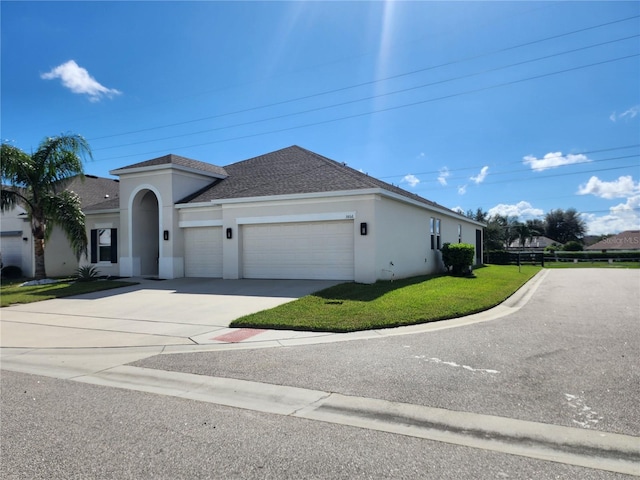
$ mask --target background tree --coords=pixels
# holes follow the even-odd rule
[[[582,243],[586,230],[586,223],[580,218],[579,213],[572,208],[564,211],[562,209],[552,210],[545,215],[545,235],[554,240],[563,244],[572,241],[576,241]]]
[[[494,215],[487,220],[487,226],[484,232],[484,248],[485,252],[505,249],[505,246],[508,240],[509,228],[508,230],[509,221],[506,216]]]
[[[545,224],[543,220],[539,219],[530,219],[526,220],[526,224],[531,232],[533,233],[533,236],[540,236],[545,235]]]
[[[488,214],[487,212],[482,210],[482,208],[478,208],[475,212],[471,209],[466,212],[465,216],[474,220],[484,223],[488,221]]]
[[[0,204],[2,211],[11,209],[18,205],[24,208],[28,214],[34,239],[35,271],[35,279],[46,278],[45,259],[45,243],[51,232],[51,226],[56,225],[60,227],[68,239],[71,247],[78,259],[87,252],[87,240],[84,215],[81,209],[80,200],[76,194],[64,190],[65,181],[77,175],[83,176],[83,158],[92,156],[89,145],[83,137],[73,134],[44,138],[36,151],[30,155],[12,145],[4,144],[0,147],[0,165],[2,181]]]

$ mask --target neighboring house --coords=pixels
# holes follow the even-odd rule
[[[585,248],[588,251],[629,251],[640,250],[640,230],[629,230],[607,238]]]
[[[477,264],[482,260],[482,233],[484,225],[426,199],[300,147],[293,146],[223,167],[173,155],[169,155],[117,169],[109,173],[119,176],[119,197],[91,204],[84,208],[91,247],[86,263],[94,264],[103,275],[171,278],[184,277],[291,279],[329,279],[372,283],[380,279],[399,278],[442,271],[439,248],[446,242],[475,245]]]
[[[515,240],[509,245],[508,250],[515,250],[538,251],[542,251],[546,248],[553,245],[562,247],[562,245],[554,240],[549,238],[545,236],[533,236],[533,237],[525,239],[525,243],[523,247],[521,244],[519,239]]]
[[[25,276],[32,277],[35,272],[34,251],[33,238],[29,219],[25,210],[20,207],[1,213],[0,242],[0,248],[3,266],[16,266],[20,268]],[[87,210],[93,204],[105,201],[105,197],[117,199],[119,192],[118,180],[85,175],[84,178],[77,176],[60,184],[61,189],[72,191],[80,196],[82,208]],[[45,245],[45,266],[48,276],[61,276],[73,274],[80,264],[69,247],[69,242],[60,228],[54,227]]]

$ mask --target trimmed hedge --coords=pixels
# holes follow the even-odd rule
[[[460,243],[454,244],[446,243],[441,248],[443,262],[446,268],[451,271],[454,275],[461,275],[470,273],[473,264],[475,253],[475,248],[472,244]]]
[[[497,250],[485,252],[485,263],[490,264],[501,265],[518,264],[518,254],[520,254],[520,262],[524,264],[532,261],[536,263],[557,261],[562,262],[573,262],[574,258],[580,261],[607,261],[610,259],[616,261],[640,261],[640,252],[613,252],[609,251],[605,252],[597,251],[581,251],[575,252],[567,251],[545,252],[543,259],[541,252],[530,252],[524,251],[520,252],[512,251]]]
[[[558,251],[552,254],[545,254],[545,261],[570,260],[576,259],[581,260],[606,260],[610,259],[615,260],[640,260],[640,251],[636,252],[617,252],[609,251],[605,252],[599,251],[586,251],[576,252]]]

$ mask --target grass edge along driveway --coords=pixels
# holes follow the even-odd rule
[[[475,269],[473,277],[457,277],[446,275],[421,276],[393,281],[380,281],[370,285],[353,283],[340,284],[277,307],[242,317],[232,322],[230,327],[263,328],[314,331],[345,332],[410,325],[460,317],[489,309],[503,302],[542,269],[535,266],[509,266],[491,265]]]
[[[101,280],[89,282],[77,282],[73,280],[62,280],[62,281],[40,285],[24,286],[20,286],[22,282],[18,283],[11,283],[3,284],[0,288],[0,306],[4,307],[17,304],[22,304],[89,293],[128,286],[137,284],[133,282],[110,280]]]

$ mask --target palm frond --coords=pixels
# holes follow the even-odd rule
[[[33,170],[33,163],[31,157],[25,152],[18,148],[8,144],[2,144],[0,147],[0,174],[3,183],[7,183],[14,187],[25,187],[29,184],[29,179]]]
[[[82,136],[74,134],[70,134],[53,137],[49,137],[42,141],[37,150],[32,156],[39,172],[39,178],[50,188],[54,188],[55,184],[60,181],[78,175],[82,175],[84,171],[83,164],[83,160],[86,158],[92,159],[92,154],[88,143]]]
[[[29,200],[18,191],[12,188],[8,188],[3,186],[0,190],[0,207],[1,211],[7,211],[12,209],[19,205],[24,206],[30,209],[30,204]]]
[[[44,210],[47,220],[60,227],[65,234],[74,253],[79,260],[82,255],[87,255],[88,243],[85,226],[85,216],[81,208],[80,198],[73,192],[64,191],[57,194],[47,196],[43,202],[45,207]]]

